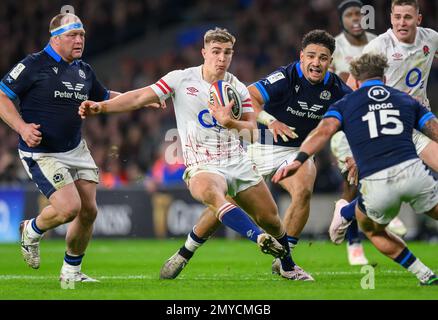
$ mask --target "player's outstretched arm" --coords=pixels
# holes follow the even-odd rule
[[[146,106],[153,104],[160,104],[159,98],[153,90],[149,87],[145,87],[140,89],[129,91],[106,101],[97,102],[89,101],[84,101],[79,108],[78,114],[84,119],[87,116],[102,113],[110,113],[123,112],[135,110],[140,108]]]
[[[330,139],[338,130],[341,124],[338,119],[334,118],[324,118],[319,124],[307,137],[304,141],[300,148],[299,153],[296,159],[289,165],[282,168],[278,170],[272,178],[272,182],[277,183],[283,179],[294,174],[308,158],[316,153],[321,150],[324,146]]]
[[[2,92],[0,92],[0,116],[3,121],[10,127],[19,134],[29,147],[35,147],[39,145],[42,139],[42,134],[39,130],[40,126],[39,124],[31,123],[26,123],[20,116],[11,100]]]
[[[257,122],[266,125],[271,132],[273,136],[275,142],[278,142],[278,136],[280,136],[284,142],[288,142],[289,138],[294,139],[298,137],[294,130],[294,127],[290,127],[275,118],[275,117],[263,110],[263,106],[264,102],[262,96],[257,88],[253,85],[248,87],[251,98],[254,110],[257,118]]]
[[[432,118],[426,122],[422,129],[423,133],[431,139],[438,143],[438,119],[436,118]]]

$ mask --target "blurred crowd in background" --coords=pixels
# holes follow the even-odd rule
[[[142,40],[146,34],[159,33],[184,26],[171,46],[158,57],[152,58],[150,54],[145,54],[143,58],[125,56],[112,63],[110,72],[99,78],[108,89],[122,92],[149,85],[171,70],[185,68],[201,64],[202,35],[206,30],[205,25],[219,23],[230,30],[237,38],[231,72],[248,85],[271,72],[281,65],[285,65],[299,58],[300,46],[302,35],[315,28],[325,29],[335,36],[341,32],[337,10],[338,0],[224,0],[220,2],[200,0],[124,0],[69,1],[86,27],[86,42],[84,60],[95,59],[126,44]],[[181,176],[184,169],[183,164],[170,164],[163,160],[167,144],[164,139],[165,133],[176,126],[171,103],[168,102],[168,108],[164,110],[144,109],[131,113],[94,117],[84,121],[84,135],[100,171],[101,181],[100,187],[105,188],[133,185],[145,186],[148,190],[182,183]],[[29,53],[40,51],[49,40],[48,27],[51,18],[56,15],[65,3],[51,0],[3,0],[0,12],[0,40],[2,44],[0,59],[0,72],[2,76]],[[0,184],[14,184],[27,182],[28,178],[17,156],[18,136],[4,123],[0,121]],[[341,178],[328,148],[317,156],[318,175],[315,192],[335,192],[341,188]],[[369,31],[379,34],[390,28],[390,0],[380,1],[362,1],[375,7],[377,29]],[[436,29],[438,22],[438,5],[436,1],[419,0],[424,17],[422,25]],[[428,85],[438,87],[438,63],[434,64]],[[432,108],[438,102],[431,100]]]

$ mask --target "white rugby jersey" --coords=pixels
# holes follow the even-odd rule
[[[407,44],[399,41],[391,29],[380,35],[369,43],[364,49],[364,53],[383,53],[388,59],[389,68],[385,73],[387,80],[387,85],[408,93],[416,98],[426,106],[429,107],[429,103],[426,90],[431,67],[438,48],[438,32],[428,28],[417,27],[417,31],[415,40],[413,44]]]
[[[209,90],[212,85],[204,80],[202,74],[202,64],[201,66],[180,70],[176,70],[167,74],[154,84],[150,86],[162,102],[172,96],[175,111],[178,131],[181,141],[185,165],[188,167],[195,165],[213,162],[219,164],[221,160],[231,158],[237,156],[244,152],[238,136],[228,129],[221,127],[208,111]],[[240,82],[235,76],[227,72],[223,80],[232,84],[240,94],[243,109],[242,113],[254,112],[249,93],[245,85]]]
[[[343,31],[342,33],[335,37],[336,44],[336,48],[333,54],[333,59],[332,66],[335,73],[339,75],[344,72],[349,74],[350,63],[353,59],[360,56],[365,48],[366,44],[361,46],[352,45],[347,39]],[[369,32],[365,32],[367,38],[367,42],[369,42],[377,37],[377,36]]]

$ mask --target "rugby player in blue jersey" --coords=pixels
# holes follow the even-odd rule
[[[63,13],[52,18],[49,29],[50,41],[42,51],[29,55],[15,66],[0,82],[0,117],[14,130],[19,134],[19,155],[28,174],[41,192],[49,199],[50,205],[44,208],[36,218],[23,221],[20,226],[21,236],[21,249],[24,259],[29,266],[36,269],[40,266],[39,242],[45,232],[70,221],[66,235],[66,248],[60,281],[96,281],[81,272],[81,262],[92,234],[93,226],[97,213],[96,196],[96,186],[98,182],[98,169],[81,135],[81,119],[77,112],[78,105],[87,99],[102,100],[116,96],[118,93],[107,90],[97,79],[95,73],[88,64],[80,60],[85,46],[85,31],[80,19],[73,14]],[[12,102],[19,98],[19,114]]]
[[[299,147],[305,138],[318,124],[330,105],[352,91],[338,76],[328,71],[335,48],[335,40],[331,35],[322,30],[314,30],[303,36],[300,60],[278,69],[266,77],[249,86],[249,90],[261,132],[261,141],[248,147],[248,153],[255,164],[260,174],[269,179],[278,169],[294,159]],[[316,176],[314,160],[307,162],[296,175],[281,182],[281,186],[290,194],[292,200],[284,215],[284,221],[288,237],[289,246],[292,250],[297,244],[301,233],[309,217],[310,201]],[[216,231],[220,224],[213,214],[206,210],[188,237],[185,245],[166,262],[161,271],[161,277],[173,279],[178,275],[198,248]],[[275,259],[272,267],[272,271],[288,279],[308,281],[313,280],[312,276],[294,264],[294,269],[286,273],[279,259]]]
[[[411,252],[400,238],[385,229],[387,225],[399,212],[402,202],[409,203],[416,213],[424,213],[438,221],[438,184],[419,157],[412,139],[413,128],[420,131],[438,143],[438,122],[434,114],[416,100],[407,94],[384,84],[385,80],[384,73],[388,65],[386,56],[378,54],[365,54],[352,61],[350,70],[357,83],[359,89],[331,106],[316,129],[311,132],[302,145],[294,161],[289,165],[281,169],[273,176],[272,181],[276,183],[287,177],[292,176],[306,163],[308,158],[320,150],[338,130],[344,130],[358,169],[360,195],[355,210],[356,219],[364,233],[378,250],[415,275],[420,281],[420,285],[438,285],[438,277]],[[345,221],[338,213],[337,228],[344,229],[352,222]]]

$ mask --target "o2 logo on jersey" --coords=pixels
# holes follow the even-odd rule
[[[373,100],[379,102],[385,101],[385,100],[389,98],[390,94],[390,92],[385,88],[381,86],[373,86],[368,92],[368,97]]]
[[[217,120],[212,116],[208,110],[209,109],[203,109],[205,110],[201,110],[198,115],[198,120],[201,125],[206,128],[212,128],[218,126]]]
[[[420,69],[418,68],[412,68],[407,74],[405,79],[405,83],[408,87],[412,88],[417,86],[420,82],[422,79],[422,73]],[[424,82],[423,80],[421,87],[422,88],[423,88]]]

